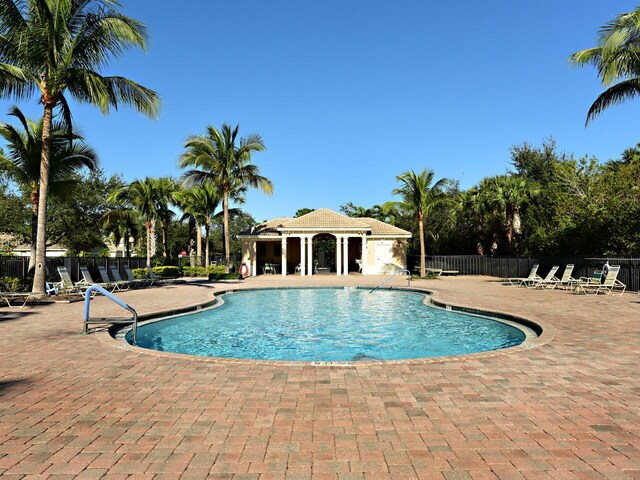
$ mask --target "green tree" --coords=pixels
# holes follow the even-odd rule
[[[211,223],[215,216],[221,201],[219,191],[211,184],[206,183],[199,186],[194,186],[175,193],[174,196],[180,209],[183,211],[183,219],[194,218],[197,230],[204,226],[205,232],[205,267],[209,267],[210,257],[210,233]]]
[[[119,206],[115,206],[102,215],[103,225],[106,233],[110,235],[116,247],[123,241],[124,245],[123,255],[126,257],[131,257],[130,246],[130,238],[136,239],[139,235],[139,226],[143,223],[139,215],[135,210],[124,208]]]
[[[613,105],[618,104],[636,97],[640,94],[640,58],[638,54],[640,47],[640,8],[631,12],[620,14],[612,21],[602,27],[600,32],[597,46],[575,53],[570,57],[570,61],[579,66],[591,65],[596,68],[597,74],[606,90],[598,96],[588,111],[586,122],[587,124],[603,111]]]
[[[165,193],[165,183],[163,179],[147,177],[143,180],[137,180],[113,192],[109,197],[108,201],[113,204],[118,205],[124,208],[137,211],[143,219],[146,231],[146,248],[147,266],[151,266],[151,235],[154,224],[162,222],[166,216],[166,212],[169,208],[168,203],[168,199]]]
[[[305,207],[297,210],[294,215],[294,218],[297,218],[312,212],[316,210],[314,209]]]
[[[425,262],[425,252],[424,223],[425,219],[436,204],[443,201],[445,197],[444,193],[450,182],[447,178],[442,178],[434,183],[434,172],[429,169],[425,169],[419,173],[412,171],[408,171],[397,176],[396,179],[402,186],[393,190],[392,194],[401,196],[402,201],[397,203],[401,208],[409,212],[418,221],[418,225],[420,244],[420,275],[424,277],[426,273]]]
[[[484,198],[486,203],[497,210],[503,212],[505,220],[506,226],[505,234],[509,251],[513,251],[515,246],[514,243],[515,237],[521,233],[521,211],[540,191],[538,185],[524,177],[509,175],[503,175],[492,177],[484,180],[481,185],[481,194]]]
[[[26,118],[19,108],[13,106],[8,114],[17,118],[22,128],[18,128],[6,123],[0,123],[0,135],[6,142],[6,153],[0,154],[0,168],[4,170],[13,181],[29,194],[32,215],[30,244],[31,254],[29,261],[29,270],[35,266],[36,246],[39,206],[40,176],[40,164],[41,160],[43,121],[35,122]],[[82,137],[76,134],[69,134],[68,129],[63,123],[54,121],[51,127],[51,145],[49,173],[49,190],[51,195],[68,196],[73,193],[72,187],[77,179],[76,173],[83,168],[93,169],[97,166],[98,160],[96,152],[83,141]]]
[[[261,175],[258,166],[251,163],[251,157],[254,152],[264,151],[265,147],[260,136],[252,133],[245,138],[238,138],[239,125],[232,129],[229,125],[223,124],[220,130],[211,126],[207,127],[207,134],[194,136],[188,138],[185,145],[186,151],[180,158],[179,163],[180,168],[191,168],[184,175],[186,183],[192,185],[210,183],[222,192],[224,243],[226,270],[229,271],[230,255],[229,212],[229,200],[234,197],[240,197],[248,187],[258,188],[267,194],[271,194],[273,190],[273,184],[268,178]]]
[[[130,47],[146,48],[146,29],[141,23],[125,16],[117,10],[119,3],[111,0],[3,0],[0,4],[0,92],[2,96],[20,99],[28,98],[38,91],[43,108],[42,145],[40,169],[38,223],[36,247],[36,267],[33,286],[33,292],[45,293],[45,269],[46,215],[52,148],[52,127],[54,110],[60,107],[68,126],[71,118],[67,94],[78,101],[96,106],[104,113],[123,104],[133,106],[136,110],[153,117],[159,110],[159,98],[155,92],[121,76],[104,76],[98,73]]]

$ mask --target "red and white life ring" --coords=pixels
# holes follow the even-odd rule
[[[242,277],[245,278],[249,276],[249,269],[245,262],[243,263],[240,268],[239,272]]]

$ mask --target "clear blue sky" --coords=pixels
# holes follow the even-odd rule
[[[176,163],[188,135],[203,132],[207,124],[240,123],[242,133],[261,133],[268,149],[253,159],[276,186],[272,198],[252,191],[244,208],[258,220],[292,214],[300,207],[336,208],[349,201],[365,206],[390,200],[396,175],[409,169],[432,168],[438,177],[458,178],[465,189],[486,176],[502,173],[508,168],[510,146],[526,141],[539,145],[544,138],[554,135],[561,150],[608,160],[639,141],[637,117],[640,101],[612,108],[585,129],[584,122],[587,109],[602,89],[592,69],[571,67],[566,58],[575,51],[595,45],[598,28],[620,13],[637,7],[633,1],[572,0],[427,2],[420,0],[397,2],[371,0],[366,2],[281,0],[273,3],[259,0],[222,1],[200,0],[168,5],[152,0],[125,1],[125,13],[146,23],[152,36],[148,53],[130,52],[112,66],[111,73],[122,74],[158,91],[164,99],[160,119],[153,121],[126,109],[105,117],[90,107],[74,106],[75,120],[100,155],[103,168],[109,173],[122,172],[127,180],[148,176],[180,175]],[[27,111],[33,116],[42,114],[34,99]]]

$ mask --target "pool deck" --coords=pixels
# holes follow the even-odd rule
[[[582,297],[561,291],[537,291],[503,286],[489,277],[450,277],[412,282],[413,286],[435,291],[439,301],[514,314],[541,323],[545,333],[532,344],[502,351],[425,361],[331,365],[205,359],[123,347],[104,333],[80,335],[83,303],[0,308],[0,476],[7,478],[203,479],[208,478],[265,479],[413,479],[640,479],[640,295]],[[203,303],[228,285],[187,283],[122,293],[121,298],[146,314]],[[383,277],[310,277],[261,276],[232,286],[237,288],[318,285],[376,285]],[[94,314],[113,315],[119,312],[102,297],[92,300]],[[391,282],[396,286],[407,284],[399,277]]]

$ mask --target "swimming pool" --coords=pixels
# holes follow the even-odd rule
[[[145,324],[138,327],[137,345],[144,348],[203,356],[275,360],[322,361],[394,360],[455,355],[501,349],[520,344],[525,340],[525,333],[520,329],[497,320],[434,308],[424,304],[425,294],[416,292],[393,290],[377,290],[371,293],[361,289],[274,289],[237,291],[223,295],[224,304],[218,307]]]

